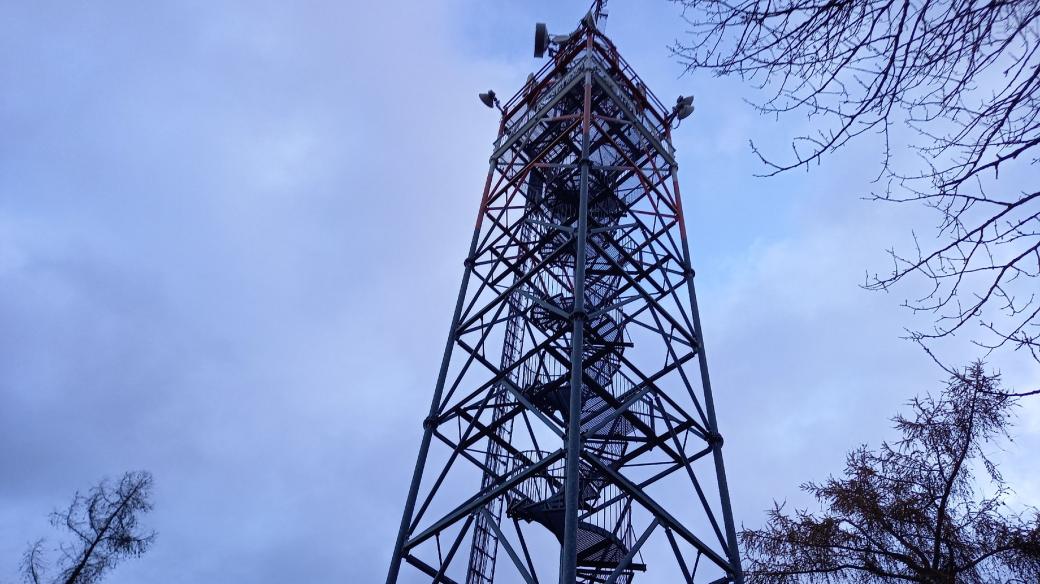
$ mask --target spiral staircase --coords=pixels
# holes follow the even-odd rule
[[[649,403],[637,399],[622,416],[616,411],[633,393],[632,383],[619,372],[623,352],[628,347],[620,309],[602,310],[615,301],[622,277],[616,266],[626,264],[620,249],[633,254],[633,243],[609,227],[617,224],[629,204],[615,192],[609,172],[590,177],[589,225],[595,229],[586,250],[585,311],[596,316],[586,319],[583,349],[583,378],[579,427],[583,435],[583,451],[618,469],[630,439],[650,424]],[[604,474],[583,460],[580,465],[579,521],[576,534],[578,577],[584,583],[606,582],[633,548],[634,536],[631,521],[631,499],[610,482]],[[564,492],[564,460],[556,461],[540,473],[525,479],[508,493],[506,513],[513,518],[542,525],[563,542],[565,513]],[[570,370],[557,358],[537,353],[520,365],[520,385],[523,395],[542,412],[569,420]],[[529,184],[529,211],[551,223],[567,224],[577,211],[577,190],[572,177],[545,175],[534,175]],[[538,298],[531,306],[528,320],[547,335],[561,334],[569,343],[571,320],[565,316],[573,312],[574,298],[568,290],[543,288],[529,291]],[[542,235],[542,257],[552,256],[558,246],[568,245],[566,235],[546,229]],[[564,274],[573,273],[575,257],[574,252],[558,254],[548,269]],[[619,584],[630,584],[636,571],[646,570],[644,564],[630,560],[614,579]],[[515,460],[513,473],[549,454],[545,452],[530,451]]]

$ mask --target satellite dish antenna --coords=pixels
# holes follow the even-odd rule
[[[534,55],[537,58],[542,58],[548,48],[550,40],[547,25],[540,22],[536,24],[535,34]]]
[[[493,108],[496,104],[497,100],[494,90],[489,90],[486,92],[478,94],[479,99],[483,104],[489,108]]]

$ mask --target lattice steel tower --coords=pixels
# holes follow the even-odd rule
[[[646,582],[743,582],[706,362],[670,132],[693,109],[689,97],[667,109],[642,83],[598,26],[603,16],[597,6],[570,35],[549,36],[542,24],[536,29],[536,56],[547,51],[550,59],[506,104],[485,93],[481,100],[501,111],[502,117],[446,347],[403,516],[387,582],[506,583],[630,583],[637,577]]]

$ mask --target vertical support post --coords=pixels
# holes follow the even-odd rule
[[[591,115],[592,72],[586,69],[584,80],[584,98],[579,193],[578,220],[575,241],[575,257],[572,343],[570,359],[571,374],[568,427],[566,435],[565,490],[565,515],[563,543],[561,553],[560,584],[574,584],[576,580],[578,514],[581,485],[580,480],[580,465],[582,445],[580,433],[580,421],[582,404],[585,312],[585,271],[588,230],[588,207],[589,159]]]
[[[719,433],[707,364],[703,331],[701,324],[693,279],[694,273],[692,266],[677,176],[677,168],[673,165],[670,170],[679,222],[684,268],[691,309],[691,316],[699,344],[698,357],[707,421],[720,496],[724,525],[727,540],[727,556],[733,571],[731,575],[735,584],[744,584],[744,577],[741,564],[729,491],[722,453],[723,440]]]
[[[396,584],[404,554],[404,545],[408,536],[420,485],[431,443],[435,425],[434,421],[439,412],[441,399],[456,337],[456,332],[462,313],[469,281],[474,267],[473,262],[486,209],[488,204],[495,168],[494,158],[491,162],[477,219],[467,258],[464,263],[465,268],[434,392],[428,416],[423,424],[424,431],[397,538],[386,581],[387,584]]]

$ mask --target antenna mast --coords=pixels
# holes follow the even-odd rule
[[[594,0],[593,8],[591,10],[598,26],[602,26],[605,22],[608,15],[606,11],[607,0]]]

